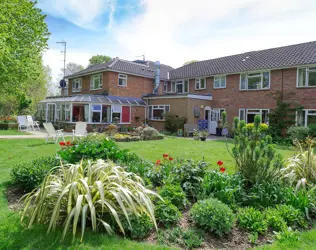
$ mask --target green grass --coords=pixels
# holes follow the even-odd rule
[[[5,135],[31,135],[31,133],[18,131],[14,130],[0,130],[0,136]]]
[[[157,159],[161,159],[163,154],[166,153],[173,157],[182,158],[191,158],[196,160],[200,160],[204,159],[209,162],[211,162],[213,167],[216,168],[217,167],[216,162],[219,160],[223,161],[226,168],[229,173],[233,173],[235,168],[234,161],[232,157],[228,154],[225,140],[209,140],[204,142],[186,138],[167,137],[163,140],[151,141],[127,142],[119,142],[118,144],[121,148],[128,149],[136,153],[142,157],[146,159],[151,161],[156,162]],[[290,157],[294,152],[288,147],[281,146],[277,146],[277,151],[284,157]],[[231,140],[229,140],[228,147],[231,149],[233,145]]]

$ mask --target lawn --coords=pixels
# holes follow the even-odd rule
[[[0,136],[11,135],[31,135],[31,133],[18,131],[14,130],[0,130]]]
[[[80,243],[77,238],[71,245],[71,237],[66,238],[63,244],[59,240],[60,230],[47,236],[44,228],[36,227],[30,230],[26,230],[19,224],[19,214],[8,209],[8,204],[5,195],[5,191],[10,179],[10,171],[15,164],[45,156],[54,155],[56,151],[60,146],[55,144],[45,144],[43,139],[11,139],[9,140],[0,140],[0,171],[1,169],[0,181],[0,249],[114,249],[131,249],[135,250],[144,249],[170,249],[166,247],[146,244],[117,237],[113,237],[98,233],[87,232],[84,243]],[[207,160],[215,163],[219,159],[223,160],[230,171],[233,171],[233,163],[232,159],[227,153],[224,141],[214,141],[200,142],[187,139],[169,138],[159,141],[151,141],[127,143],[118,143],[123,148],[128,148],[149,160],[156,161],[157,158],[161,158],[163,153],[168,153],[175,157],[187,157],[197,159],[202,159],[203,157]],[[291,245],[276,243],[270,246],[266,246],[258,249],[316,249],[316,228],[315,230],[300,234],[300,241]],[[278,147],[278,151],[284,156],[290,156],[293,152],[286,148]],[[233,146],[230,143],[229,147]]]

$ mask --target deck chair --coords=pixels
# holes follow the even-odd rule
[[[87,129],[87,123],[85,122],[76,122],[76,124],[75,129],[71,130],[73,131],[73,142],[75,139],[75,137],[83,137],[87,136],[87,132],[86,127]]]
[[[18,128],[20,131],[25,130],[30,130],[30,127],[28,122],[26,116],[19,116],[17,117],[18,123]]]
[[[55,130],[55,129],[52,124],[52,123],[48,122],[50,123],[43,123],[43,125],[47,133],[46,139],[46,143],[48,142],[48,138],[51,137],[55,143],[57,143],[60,136],[61,138],[62,136],[63,141],[65,141],[63,132],[62,128],[61,130]]]
[[[39,122],[37,121],[33,121],[33,120],[32,116],[26,116],[27,120],[28,123],[30,127],[34,130],[35,130],[35,125],[39,131],[40,130],[39,126]]]

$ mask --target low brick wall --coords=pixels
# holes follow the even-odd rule
[[[15,128],[17,131],[18,127],[18,123],[10,123],[6,124],[0,124],[0,130],[6,130],[10,129],[14,130]]]

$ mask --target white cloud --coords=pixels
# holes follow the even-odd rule
[[[180,0],[164,0],[154,1],[149,0],[145,3],[145,9],[143,13],[118,25],[114,25],[112,30],[114,38],[130,52],[122,56],[131,58],[138,54],[145,54],[147,59],[154,60],[159,60],[163,63],[176,67],[182,65],[185,61],[193,59],[203,60],[232,54],[308,41],[316,40],[316,35],[313,31],[316,20],[316,2],[312,0],[242,0],[238,1],[228,0],[215,1],[207,0],[184,1]]]

